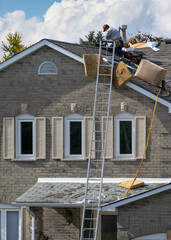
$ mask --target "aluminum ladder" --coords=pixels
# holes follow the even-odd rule
[[[104,168],[105,157],[106,153],[107,137],[109,117],[111,97],[112,88],[113,70],[114,65],[115,45],[115,41],[100,41],[98,66],[96,82],[96,86],[94,103],[94,107],[92,129],[91,136],[89,157],[87,175],[85,194],[81,228],[80,240],[96,240],[97,236],[99,217],[101,206],[101,199],[105,197],[102,192]],[[104,56],[110,58],[110,64],[103,61]],[[105,43],[105,45],[102,44]]]

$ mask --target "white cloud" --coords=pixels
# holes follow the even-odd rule
[[[140,0],[142,1],[134,0],[63,0],[60,2],[54,2],[52,6],[49,8],[44,16],[43,21],[40,21],[36,16],[27,20],[24,11],[15,11],[10,13],[6,13],[3,17],[0,18],[0,31],[1,41],[4,40],[8,32],[12,32],[19,31],[23,36],[23,42],[25,45],[29,45],[38,41],[43,38],[48,38],[70,42],[79,42],[79,37],[83,38],[90,30],[101,30],[104,23],[107,23],[111,26],[118,27],[122,24],[128,24],[128,32],[133,34],[140,30],[143,32],[151,33],[155,35],[161,35],[165,37],[171,37],[170,17],[171,7],[171,0]],[[1,52],[0,56],[2,56]]]

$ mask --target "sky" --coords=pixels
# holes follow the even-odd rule
[[[10,33],[19,32],[22,36],[22,41],[24,45],[28,46],[35,43],[44,38],[47,38],[66,42],[79,43],[79,38],[85,39],[85,35],[90,31],[102,30],[102,25],[106,23],[110,26],[117,28],[121,25],[127,25],[127,38],[141,31],[143,33],[150,33],[154,36],[161,36],[165,38],[171,38],[171,0],[55,0],[0,0],[0,59],[2,56],[1,46],[1,41],[7,43],[5,37],[10,31]]]

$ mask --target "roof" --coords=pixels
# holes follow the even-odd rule
[[[64,42],[48,39],[42,39],[42,40],[33,45],[11,58],[0,64],[0,71],[23,58],[28,55],[44,46],[47,46],[81,63],[83,63],[83,54],[87,54],[98,53],[99,51],[98,47],[82,45],[76,43],[72,43]],[[162,44],[159,47],[160,51],[156,52],[150,48],[137,49],[144,53],[144,58],[148,59],[166,68],[167,70],[166,80],[169,82],[171,81],[171,44],[160,43]],[[152,85],[138,78],[134,77],[125,85],[131,88],[152,99],[155,100],[157,94],[159,90],[159,88]],[[171,113],[171,94],[167,97],[159,97],[158,102],[162,104],[167,107],[168,107],[169,111],[167,112]],[[119,60],[119,59],[116,55],[116,59]],[[171,89],[168,88],[169,92]]]
[[[15,200],[13,204],[21,206],[46,206],[67,207],[79,207],[83,206],[84,195],[85,195],[86,178],[65,178],[48,178],[42,179],[40,178],[34,186],[33,186],[27,191]],[[104,178],[103,182],[102,197],[101,199],[102,205],[106,206],[106,204],[119,203],[122,199],[122,198],[126,191],[126,189],[119,187],[119,182],[126,180],[127,179],[108,179]],[[138,188],[132,189],[130,191],[124,200],[144,194],[153,190],[157,189],[157,193],[161,187],[168,185],[170,179],[138,179],[145,182],[144,186]],[[99,182],[95,181],[91,183],[95,190]]]

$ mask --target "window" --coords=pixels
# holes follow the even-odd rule
[[[146,117],[144,116],[134,116],[130,114],[126,113],[122,113],[116,116],[115,115],[114,126],[114,133],[115,131],[114,140],[114,155],[115,159],[138,159],[142,158],[145,149],[146,141]]]
[[[4,159],[21,160],[32,159],[45,159],[46,155],[46,119],[43,117],[35,117],[30,115],[24,114],[26,115],[22,115],[15,117],[17,118],[11,117],[7,117],[3,119],[3,155]]]
[[[23,116],[18,116],[16,119],[16,157],[19,158],[34,158],[35,156],[35,124],[34,117],[30,115],[21,115]]]
[[[115,117],[115,157],[118,158],[135,158],[134,154],[135,136],[134,138],[135,132],[135,127],[134,116],[130,114],[124,113],[123,114],[119,114],[119,115]]]
[[[19,209],[16,209],[10,206],[4,205],[5,206],[1,206],[0,213],[0,239],[7,240],[20,240],[21,238],[21,213]]]
[[[74,115],[70,115],[65,118],[65,158],[83,158],[84,156],[84,120],[83,116],[76,114],[72,114]]]
[[[47,61],[44,62],[40,64],[42,65],[39,66],[38,73],[40,75],[57,75],[58,73],[57,67],[56,66],[53,62]]]

